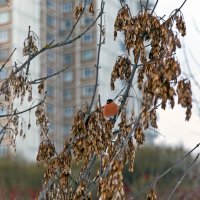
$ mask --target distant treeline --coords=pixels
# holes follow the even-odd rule
[[[22,159],[0,158],[0,199],[7,200],[13,200],[17,199],[22,200],[33,200],[37,197],[42,185],[42,182],[44,169],[41,163],[38,167],[37,163],[28,163]],[[151,146],[147,146],[138,150],[136,154],[135,165],[135,171],[132,173],[128,172],[128,166],[124,171],[125,179],[124,177],[125,192],[127,193],[127,197],[133,196],[135,194],[152,181],[167,169],[173,165],[176,161],[186,154],[186,151],[182,148],[156,147]],[[156,193],[159,199],[166,199],[181,177],[194,158],[190,154],[184,161],[181,165],[179,165],[173,169],[165,176],[161,179],[154,185]],[[198,185],[199,179],[198,175],[199,174],[199,163],[195,164],[190,173],[186,176],[174,195],[174,199],[181,199],[197,185]],[[79,173],[80,169],[74,167],[73,175],[77,178]],[[149,190],[148,190],[137,199],[146,199],[146,196]],[[194,196],[199,194],[197,190],[197,193],[193,195],[193,200],[198,199],[199,198]],[[96,199],[94,194],[92,199]],[[98,165],[99,163],[94,164]]]

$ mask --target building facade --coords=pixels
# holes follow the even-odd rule
[[[12,50],[11,48],[12,40],[11,36],[12,34],[12,27],[11,29],[12,23],[12,11],[11,7],[8,7],[6,1],[1,0],[0,3],[0,66],[2,66],[6,61],[8,57]],[[10,143],[8,137],[8,133],[3,133],[3,126],[5,125],[6,121],[4,118],[0,118],[0,133],[1,131],[0,138],[4,135],[4,138],[1,143],[0,148],[0,156],[9,153],[9,147]],[[0,100],[1,101],[0,108],[0,115],[2,115],[6,114],[7,110],[6,109],[6,101],[5,103],[2,97]],[[0,80],[4,80],[7,76],[7,68],[5,67],[1,70],[0,75]]]
[[[63,142],[70,132],[72,120],[74,115],[86,102],[90,104],[94,89],[96,77],[96,62],[99,37],[99,27],[97,22],[92,28],[79,39],[68,45],[50,50],[43,53],[31,62],[31,68],[32,79],[42,77],[49,76],[66,67],[69,68],[64,72],[47,80],[45,84],[45,89],[47,92],[46,104],[49,120],[49,137],[55,141],[56,148],[59,152],[63,146]],[[22,61],[27,58],[22,57],[23,40],[27,37],[28,29],[28,25],[38,35],[39,41],[39,46],[43,47],[54,40],[54,44],[60,41],[64,41],[71,31],[76,20],[74,13],[74,8],[82,1],[66,0],[11,0],[9,7],[6,0],[0,0],[0,63],[3,63],[14,48],[17,48],[17,51],[12,58],[11,62],[16,61]],[[119,1],[105,1],[105,13],[103,17],[103,25],[105,29],[105,44],[102,46],[100,56],[98,89],[97,94],[100,94],[102,104],[106,103],[106,99],[114,98],[123,86],[120,81],[117,83],[115,92],[110,90],[110,78],[112,69],[118,56],[126,53],[123,43],[122,37],[120,35],[115,42],[113,37],[114,29],[114,23],[117,13],[121,6]],[[70,38],[78,35],[86,29],[92,23],[99,11],[101,0],[87,0],[87,9],[92,1],[95,13],[93,16],[90,12],[85,12]],[[36,126],[31,128],[28,138],[23,142],[22,149],[25,153],[25,157],[29,157],[31,150],[35,156],[40,141],[38,128]],[[128,2],[134,14],[138,9],[137,2]],[[37,98],[37,87],[33,92]],[[5,76],[3,70],[0,76]],[[34,113],[32,113],[32,119],[34,119]]]
[[[38,33],[40,29],[40,0],[29,0],[28,2],[25,0],[0,0],[0,66],[2,66],[9,57],[13,50],[16,48],[16,50],[11,58],[4,68],[0,72],[0,81],[4,80],[8,75],[8,71],[11,70],[14,62],[19,66],[28,57],[23,57],[22,53],[23,51],[23,45],[24,41],[28,34],[28,27],[31,26],[31,29]],[[35,159],[37,153],[39,140],[39,130],[35,123],[32,123],[31,132],[30,134],[27,130],[26,139],[22,141],[22,138],[17,138],[17,153],[29,159]],[[10,145],[11,140],[10,135],[9,129],[4,135],[3,141],[0,145],[0,153],[1,155],[13,153],[13,149]],[[31,73],[31,78],[33,79],[40,76],[40,61],[39,57],[32,61],[30,69]],[[20,102],[16,101],[14,106],[19,112],[31,106],[31,104],[25,103],[20,107]],[[0,115],[10,112],[6,110],[6,103],[3,98],[1,100]],[[0,128],[2,129],[8,118],[0,118]],[[39,96],[36,89],[33,90],[33,95],[36,100]],[[35,116],[34,111],[30,113],[30,117],[34,122]],[[21,116],[25,119],[29,119],[29,114],[27,113]]]

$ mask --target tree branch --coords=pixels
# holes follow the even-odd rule
[[[14,49],[5,62],[0,69],[0,73],[2,70],[8,62],[13,55],[16,50],[16,48],[14,48]]]
[[[103,11],[100,11],[98,15],[91,25],[86,28],[82,33],[70,40],[67,40],[56,43],[58,44],[48,46],[48,45],[44,47],[37,52],[29,58],[19,67],[15,70],[15,73],[17,73],[25,68],[26,65],[37,56],[46,51],[47,50],[56,48],[60,47],[65,46],[72,43],[83,36],[83,35],[91,29],[103,13]]]
[[[190,171],[194,164],[198,159],[199,157],[199,153],[189,166],[183,175],[174,188],[171,193],[168,199],[169,200],[170,200],[172,196],[175,192],[179,185],[180,185],[184,178]]]
[[[100,28],[99,39],[98,50],[97,57],[97,61],[95,66],[96,70],[96,77],[95,86],[92,98],[88,111],[90,114],[93,105],[96,94],[98,84],[99,72],[99,63],[100,59],[101,47],[103,43],[102,39],[103,35],[103,24],[102,20],[103,16],[102,14],[100,18],[100,22],[99,26]],[[104,12],[104,8],[105,2],[102,0],[101,5],[101,11]]]
[[[59,71],[56,72],[51,75],[44,77],[39,78],[29,82],[31,84],[38,84],[46,80],[47,79],[51,78],[65,71],[71,67],[72,66],[68,66],[64,68]]]
[[[185,155],[181,158],[165,171],[153,181],[150,183],[137,193],[131,198],[132,200],[139,196],[140,195],[153,185],[160,179],[170,172],[171,170],[177,166],[186,158],[196,149],[200,146],[200,144],[199,142],[196,146]]]
[[[43,100],[42,100],[36,105],[22,111],[16,112],[16,111],[15,109],[14,113],[9,113],[4,115],[0,115],[0,118],[9,117],[9,116],[18,115],[22,114],[31,110],[35,108],[43,103],[44,103],[44,102],[46,98],[46,94]]]

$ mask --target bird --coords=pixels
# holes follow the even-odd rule
[[[106,103],[103,107],[103,115],[105,119],[113,121],[114,120],[115,122],[115,119],[118,113],[119,109],[117,105],[112,99],[108,99]]]

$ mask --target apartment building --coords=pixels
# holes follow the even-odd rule
[[[0,0],[0,67],[7,60],[12,51],[16,48],[16,50],[13,55],[9,61],[0,73],[0,79],[1,81],[6,78],[8,74],[8,70],[11,70],[14,62],[19,65],[27,58],[22,56],[23,47],[23,43],[28,33],[28,29],[29,25],[36,33],[39,33],[40,27],[40,0],[29,0],[28,2],[25,0]],[[39,141],[39,131],[35,123],[32,123],[31,132],[27,131],[26,138],[23,142],[21,138],[17,138],[17,153],[21,155],[23,154],[27,158],[31,157],[35,158],[37,152]],[[3,155],[13,153],[13,149],[10,145],[10,133],[11,132],[7,131],[1,144],[0,145],[0,155]],[[30,71],[31,69],[31,78],[33,79],[36,77],[40,76],[40,61],[37,57],[31,64]],[[19,102],[15,101],[15,106],[19,112],[31,106],[27,102],[21,106]],[[0,111],[0,115],[5,114],[9,111],[6,110],[6,102],[1,98]],[[0,130],[7,119],[3,118],[0,118]],[[36,88],[33,91],[33,95],[37,100],[39,97]],[[29,114],[27,113],[21,117],[25,119],[29,119]],[[34,112],[31,112],[31,120],[34,121]]]
[[[62,150],[63,142],[70,132],[71,124],[75,112],[83,106],[86,102],[90,104],[94,88],[96,76],[96,68],[95,68],[99,38],[99,27],[97,23],[85,34],[77,41],[69,45],[47,51],[33,61],[31,66],[32,80],[35,77],[41,77],[51,75],[65,67],[69,67],[66,71],[47,80],[45,86],[47,92],[46,105],[49,118],[49,137],[54,140],[58,151]],[[20,61],[24,59],[22,56],[23,41],[27,37],[28,25],[38,36],[41,48],[54,40],[54,43],[65,40],[72,28],[75,21],[74,8],[82,1],[66,0],[11,0],[9,7],[6,0],[0,0],[0,63],[4,62],[13,49],[16,47],[17,51],[14,55],[11,61]],[[114,26],[114,20],[121,5],[119,1],[105,1],[105,13],[103,17],[103,22],[106,33],[105,43],[102,47],[100,56],[99,83],[97,94],[101,94],[101,101],[103,105],[106,101],[106,99],[115,97],[116,93],[122,89],[123,85],[119,80],[115,91],[110,91],[110,75],[116,59],[120,55],[125,53],[125,49],[120,35],[115,42],[113,38]],[[24,153],[26,157],[31,157],[30,154],[36,154],[39,143],[39,130],[33,126],[29,132],[27,138],[23,143],[22,147],[19,147]],[[87,0],[87,4],[93,3],[95,14],[93,15],[88,12],[84,13],[71,38],[78,35],[88,27],[93,21],[99,11],[101,0]],[[130,1],[129,4],[136,15],[137,2]],[[37,96],[36,89],[33,94]],[[2,72],[1,71],[0,76],[4,76]]]
[[[96,67],[95,69],[97,55],[97,51],[99,39],[99,27],[97,23],[80,39],[71,44],[54,50],[50,50],[41,56],[41,69],[43,75],[50,75],[60,70],[64,67],[70,66],[65,72],[56,77],[51,78],[46,82],[47,98],[47,112],[48,110],[50,124],[49,129],[49,133],[57,143],[57,149],[62,148],[63,141],[70,132],[72,119],[76,111],[82,107],[87,102],[89,106],[93,94],[96,77]],[[65,40],[72,28],[75,21],[74,9],[81,1],[65,0],[58,1],[50,0],[46,1],[41,1],[41,40],[42,46],[54,40],[55,42]],[[110,1],[105,3],[105,15],[103,18],[103,22],[106,33],[105,43],[102,47],[100,56],[99,83],[97,94],[101,94],[102,103],[105,103],[106,99],[114,97],[116,93],[110,90],[110,75],[117,56],[121,53],[119,42],[114,42],[113,36],[114,28],[114,20],[120,7],[120,3],[118,2]],[[94,15],[86,11],[77,25],[73,36],[78,35],[82,32],[92,23],[99,11],[101,1],[97,0],[95,1],[87,1],[87,10],[91,2],[93,2],[95,13]],[[113,8],[113,12],[109,12],[111,7]]]
[[[1,0],[0,3],[0,66],[2,66],[6,61],[8,57],[12,50],[11,47],[12,41],[11,37],[12,33],[11,24],[12,26],[12,12],[11,7],[8,7],[6,1]],[[8,146],[9,148],[10,143],[7,136],[8,136],[9,133],[5,133],[5,138],[0,146],[0,156],[8,153],[9,149]],[[6,102],[3,101],[3,99],[0,99],[1,102],[0,107],[0,115],[6,114],[7,110],[6,109]],[[6,67],[2,69],[0,73],[0,80],[2,80],[6,78],[7,76],[7,69]],[[2,132],[3,130],[3,126],[5,125],[6,121],[5,119],[1,118],[0,119],[0,133],[1,131],[0,138],[1,138],[4,133]]]

